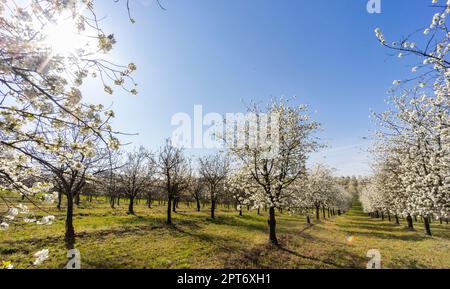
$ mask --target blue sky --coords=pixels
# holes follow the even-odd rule
[[[388,40],[396,40],[430,23],[434,11],[427,7],[432,0],[382,0],[382,14],[369,14],[366,10],[367,0],[331,0],[323,1],[301,0],[160,0],[167,10],[161,10],[154,0],[131,0],[132,15],[137,24],[129,24],[124,4],[111,1],[96,1],[100,16],[107,16],[103,23],[107,31],[114,32],[118,43],[112,53],[117,62],[126,63],[133,61],[139,66],[135,76],[140,94],[133,96],[119,92],[111,97],[98,92],[101,88],[93,86],[86,88],[89,100],[112,104],[117,116],[114,125],[118,130],[140,134],[127,140],[156,150],[172,134],[171,117],[178,112],[193,114],[194,105],[203,105],[204,112],[243,112],[245,104],[253,100],[264,103],[277,96],[298,97],[298,102],[309,104],[314,119],[322,123],[323,129],[319,136],[331,147],[311,157],[311,162],[323,162],[335,167],[340,175],[360,175],[369,173],[368,157],[364,151],[369,143],[363,138],[369,136],[373,127],[369,118],[370,110],[381,111],[385,108],[384,100],[393,80],[404,78],[410,70],[406,63],[393,56],[378,43],[373,31],[377,27],[381,27]]]

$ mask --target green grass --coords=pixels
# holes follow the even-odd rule
[[[174,226],[165,226],[165,206],[155,206],[151,209],[146,208],[144,204],[136,206],[136,216],[126,215],[127,204],[124,202],[115,209],[111,209],[108,204],[100,201],[91,203],[83,201],[80,207],[76,209],[74,223],[77,234],[76,247],[81,251],[82,268],[365,268],[368,260],[365,256],[369,249],[377,249],[381,251],[383,268],[450,268],[450,225],[432,223],[433,237],[423,236],[421,224],[416,224],[417,231],[412,232],[388,222],[370,218],[363,214],[359,205],[356,201],[352,210],[345,215],[316,223],[311,227],[306,225],[304,216],[286,214],[277,214],[277,231],[281,247],[272,247],[267,245],[267,223],[265,213],[260,217],[254,211],[246,212],[240,218],[235,210],[219,207],[216,220],[210,219],[207,208],[198,213],[191,207],[182,206],[173,217]],[[33,259],[32,254],[44,248],[50,249],[50,258],[39,268],[63,268],[67,260],[63,241],[64,229],[64,214],[52,208],[52,213],[56,214],[57,220],[52,226],[39,226],[31,224],[11,226],[9,230],[0,232],[0,260],[12,262],[16,268],[26,268]],[[349,236],[353,236],[353,243],[348,241]]]

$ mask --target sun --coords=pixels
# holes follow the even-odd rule
[[[53,55],[64,56],[73,56],[81,49],[87,51],[95,49],[95,38],[87,36],[85,31],[82,32],[77,30],[77,24],[74,18],[70,15],[68,16],[61,16],[53,23],[48,23],[44,28],[42,32],[45,38],[44,45],[50,49]]]
[[[55,23],[50,23],[44,32],[46,39],[46,43],[51,49],[53,54],[63,55],[67,55],[73,53],[77,48],[79,44],[77,41],[78,36],[75,27],[75,22],[70,19],[64,19]]]

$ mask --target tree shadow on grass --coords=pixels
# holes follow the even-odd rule
[[[361,235],[374,238],[386,239],[387,240],[391,239],[406,241],[421,241],[428,238],[431,238],[424,235],[417,234],[413,234],[410,230],[411,234],[406,234],[398,235],[390,233],[376,232],[374,231],[364,232],[352,230],[346,230],[347,233],[352,235],[361,236]],[[408,232],[405,228],[404,232]]]
[[[313,237],[308,234],[302,234],[301,238],[306,240],[306,242],[322,243],[324,248],[330,248],[331,250],[324,251],[322,255],[316,256],[308,254],[308,249],[303,247],[304,243],[298,244],[289,242],[293,240],[298,241],[298,235],[288,234],[290,235],[282,235],[279,239],[280,246],[275,246],[266,244],[256,246],[243,252],[238,255],[233,253],[227,260],[224,268],[253,269],[286,268],[333,268],[337,269],[352,268],[360,268],[361,264],[365,264],[366,259],[356,255],[341,248],[337,248],[336,244],[330,242],[322,239]]]
[[[323,265],[327,265],[331,266],[335,268],[349,268],[338,264],[331,260],[324,260],[314,257],[301,254],[299,252],[289,249],[285,247],[279,247],[280,250],[284,252],[288,253],[295,256],[296,257],[304,259],[307,259],[316,263],[322,264]]]
[[[245,245],[242,241],[237,238],[235,238],[228,236],[220,236],[203,232],[198,230],[188,230],[178,225],[172,225],[171,229],[180,234],[186,235],[192,238],[203,242],[207,242],[213,244],[220,249],[220,251],[228,252],[233,251],[242,251]]]
[[[421,263],[416,260],[414,260],[407,258],[396,258],[391,262],[395,264],[395,268],[410,269],[424,269],[429,268],[429,265],[426,265]]]
[[[209,217],[192,215],[188,215],[186,214],[189,218],[194,220],[199,223],[207,224],[222,225],[241,228],[244,227],[249,230],[261,231],[262,232],[267,230],[267,227],[265,223],[254,219],[253,216],[217,216],[213,219]]]
[[[388,226],[369,224],[370,223],[366,224],[361,224],[357,225],[347,224],[341,224],[337,226],[342,229],[347,229],[356,230],[360,229],[373,231],[377,232],[392,233],[399,232],[403,230],[403,227],[399,226]]]
[[[359,235],[365,235],[371,237],[375,237],[385,239],[394,239],[406,241],[420,241],[430,237],[428,237],[415,231],[418,230],[417,225],[415,230],[410,230],[403,225],[397,225],[392,223],[380,221],[378,222],[371,222],[366,220],[365,222],[352,222],[344,224],[338,224],[338,227],[344,231],[350,234]]]

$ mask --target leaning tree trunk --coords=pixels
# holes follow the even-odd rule
[[[65,230],[65,244],[67,249],[74,249],[75,243],[75,233],[73,223],[73,204],[74,206],[73,199],[73,195],[74,194],[70,193],[67,196],[67,209],[66,213]]]
[[[428,216],[424,216],[424,231],[426,235],[431,236],[432,236],[430,225],[430,217]]]
[[[413,220],[410,214],[408,214],[407,219],[406,217],[408,229],[410,230],[414,230],[413,221]]]
[[[275,209],[274,207],[270,207],[269,210],[269,217],[268,221],[269,229],[269,242],[274,245],[278,245],[278,241],[276,235],[276,226]]]

